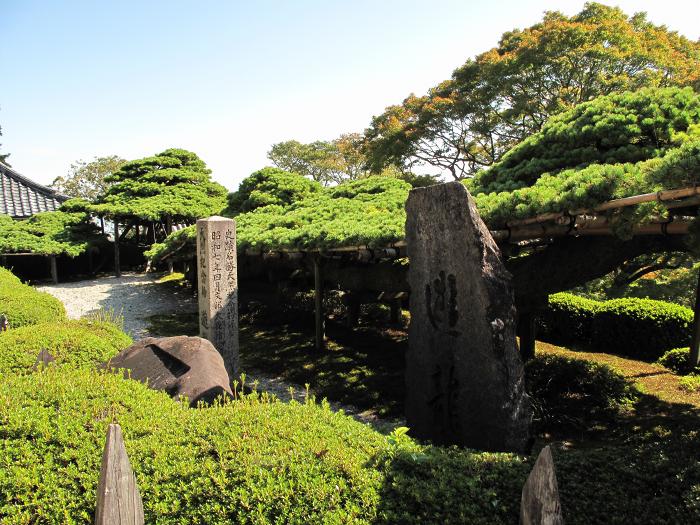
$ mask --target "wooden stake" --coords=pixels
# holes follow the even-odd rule
[[[556,475],[550,447],[548,444],[540,453],[522,491],[521,500],[520,521],[521,525],[563,525],[564,521],[561,510]]]
[[[116,219],[114,222],[114,255],[115,275],[117,278],[121,277],[120,261],[119,244],[119,224]]]
[[[131,467],[125,447],[121,429],[118,424],[109,424],[102,462],[97,492],[97,501],[95,519],[95,525],[144,525],[143,505],[134,474]]]
[[[320,260],[320,257],[314,257],[314,285],[315,307],[315,346],[317,350],[323,350],[325,347],[325,321],[323,311],[323,287]]]

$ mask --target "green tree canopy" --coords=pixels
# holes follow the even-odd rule
[[[322,187],[318,182],[306,178],[296,173],[291,173],[279,168],[267,167],[253,173],[242,181],[237,191],[229,194],[226,215],[237,215],[242,212],[246,212],[268,205],[289,205],[310,195],[321,191]]]
[[[75,199],[65,203],[64,208],[68,210],[83,210],[101,216],[117,219],[136,219],[144,221],[157,221],[169,216],[174,222],[191,222],[199,218],[220,213],[226,205],[227,190],[221,185],[211,180],[210,171],[202,160],[194,153],[181,149],[169,149],[154,156],[128,162],[112,175],[105,177],[105,182],[111,185],[106,192],[93,203]]]
[[[90,241],[97,239],[96,227],[88,221],[85,213],[67,213],[60,211],[39,213],[25,220],[14,220],[7,215],[0,214],[0,253],[31,253],[39,255],[66,255],[74,257],[84,252],[87,248]]]
[[[374,172],[391,163],[407,167],[429,165],[450,173],[456,180],[468,177],[499,160],[505,152],[526,137],[540,130],[549,117],[598,96],[648,86],[653,87],[698,85],[700,77],[700,45],[662,26],[651,24],[643,13],[628,16],[619,9],[589,2],[581,12],[570,18],[556,11],[546,13],[542,22],[523,30],[514,30],[504,34],[497,47],[469,60],[454,72],[452,78],[431,89],[425,96],[410,95],[402,104],[388,107],[384,113],[374,118],[366,133],[368,163]]]
[[[543,213],[591,207],[611,199],[700,183],[700,96],[688,88],[647,88],[634,92],[608,95],[580,105],[549,120],[540,131],[516,146],[498,163],[467,182],[483,219],[491,229],[503,229],[509,220],[530,217]],[[373,176],[327,188],[287,202],[260,199],[254,208],[237,216],[239,248],[249,247],[267,249],[286,248],[335,247],[364,244],[377,246],[403,239],[405,216],[404,206],[411,185],[395,178]],[[611,222],[622,238],[629,234],[629,227],[666,212],[652,202],[621,213],[611,211]],[[194,233],[177,232],[172,238],[180,244],[194,241]],[[150,255],[156,258],[164,256],[170,249],[167,244],[156,246]]]
[[[104,195],[112,184],[104,180],[119,170],[127,161],[115,155],[104,157],[96,157],[90,162],[79,160],[72,164],[68,173],[65,177],[61,176],[55,178],[51,185],[55,190],[64,195],[83,199],[92,202]]]

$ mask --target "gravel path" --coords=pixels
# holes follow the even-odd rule
[[[95,279],[41,286],[36,288],[49,293],[64,303],[69,318],[76,319],[105,310],[112,310],[124,317],[124,330],[135,339],[158,335],[148,333],[148,317],[156,314],[196,312],[198,306],[192,295],[185,291],[176,291],[171,287],[158,285],[155,281],[162,276],[153,274],[124,273],[120,279],[113,276],[99,277]]]
[[[63,302],[69,318],[76,319],[105,310],[112,310],[124,317],[124,330],[136,340],[151,336],[157,337],[161,334],[149,333],[148,317],[159,314],[197,312],[197,304],[195,299],[187,290],[179,291],[170,286],[156,284],[161,275],[124,272],[121,278],[105,276],[89,280],[40,286],[36,288],[51,294]],[[302,401],[306,390],[304,386],[289,383],[284,378],[260,370],[248,368],[246,372],[246,385],[254,384],[259,392],[267,391],[283,401],[290,401],[290,387],[294,390],[294,398]],[[396,427],[405,425],[405,421],[398,419],[386,420],[378,417],[371,411],[364,411],[352,406],[331,402],[330,406],[334,411],[342,410],[359,421],[370,425],[379,431],[386,432]],[[314,394],[311,387],[310,394]]]

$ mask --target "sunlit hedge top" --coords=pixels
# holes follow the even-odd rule
[[[64,209],[85,211],[101,216],[119,219],[135,218],[147,221],[161,220],[164,216],[171,216],[175,222],[188,221],[218,213],[226,206],[226,188],[211,180],[210,171],[202,160],[194,153],[180,149],[169,149],[154,156],[129,162],[105,180],[115,184],[93,204],[79,199],[74,199],[64,204]]]
[[[84,213],[67,213],[59,211],[39,213],[28,219],[20,221],[11,219],[8,215],[0,214],[0,253],[31,253],[41,255],[67,255],[73,257],[81,254],[86,250],[90,239],[95,236],[94,229],[88,222]]]

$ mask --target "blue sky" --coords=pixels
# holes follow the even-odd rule
[[[60,1],[0,0],[0,61],[4,75],[0,85],[0,152],[11,152],[10,162],[20,172],[44,184],[66,173],[72,161],[114,154],[130,159],[146,156],[170,147],[182,147],[197,152],[211,167],[215,179],[234,190],[242,178],[267,164],[266,153],[273,143],[293,138],[302,141],[332,139],[345,132],[362,131],[387,105],[398,103],[411,92],[422,93],[448,76],[467,59],[494,46],[504,31],[537,23],[545,10],[560,10],[570,15],[581,10],[584,1],[422,1],[414,0],[280,1]],[[696,40],[700,37],[700,1],[614,1],[628,13],[647,11],[650,19]]]

